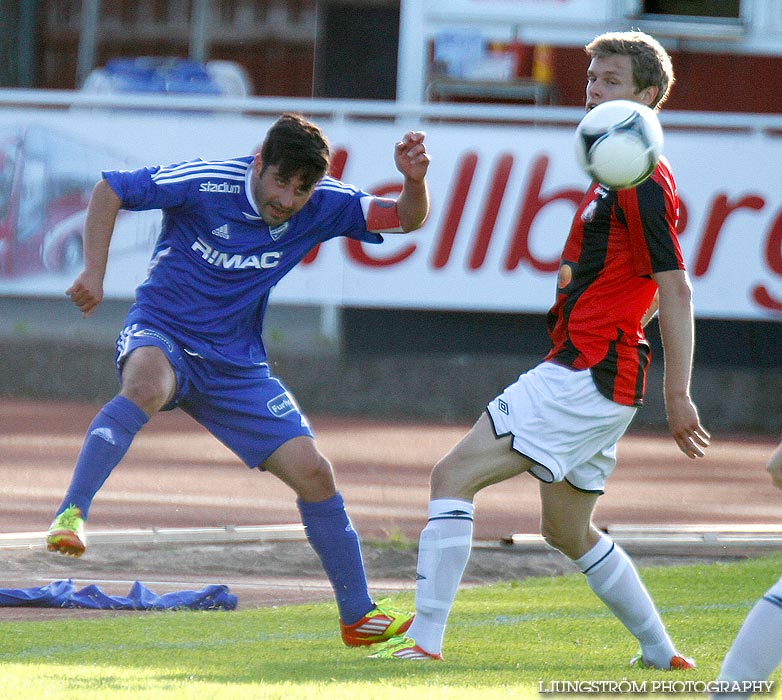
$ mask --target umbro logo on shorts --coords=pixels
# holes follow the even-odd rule
[[[277,417],[281,417],[295,410],[295,406],[292,400],[287,394],[283,393],[275,397],[267,402],[267,407],[272,414]]]
[[[498,405],[499,410],[505,414],[505,415],[509,415],[509,406],[506,401],[502,399],[498,399],[497,405]]]

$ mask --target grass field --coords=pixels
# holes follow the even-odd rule
[[[739,562],[642,569],[642,575],[681,651],[696,658],[699,668],[686,674],[630,669],[627,662],[636,650],[635,641],[593,595],[580,574],[467,589],[459,593],[446,636],[445,663],[367,660],[367,649],[347,649],[339,641],[334,604],[216,612],[124,613],[102,618],[0,623],[0,697],[9,700],[63,699],[96,700],[294,700],[411,699],[553,698],[554,682],[594,681],[615,682],[617,690],[634,686],[655,698],[655,682],[668,681],[711,682],[717,675],[722,657],[751,605],[782,573],[782,554]],[[396,606],[412,606],[412,593],[396,598]],[[703,697],[685,690],[675,697]]]

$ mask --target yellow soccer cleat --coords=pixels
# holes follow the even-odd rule
[[[380,600],[371,611],[357,622],[351,625],[345,625],[340,621],[342,641],[348,646],[363,646],[383,642],[403,634],[411,625],[414,617],[414,613],[407,613],[396,611],[386,607],[387,600]]]
[[[47,550],[79,558],[83,554],[86,548],[86,538],[84,532],[84,520],[81,509],[72,504],[56,517],[49,528],[46,540]]]

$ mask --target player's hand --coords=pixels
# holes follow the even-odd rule
[[[771,476],[773,484],[776,487],[782,489],[782,443],[780,443],[770,457],[767,464],[767,469]]]
[[[666,400],[666,410],[669,428],[680,450],[686,455],[691,458],[703,457],[705,454],[704,450],[709,446],[711,437],[707,430],[701,425],[696,407],[689,398],[685,396],[671,400]]]
[[[84,318],[92,314],[103,299],[103,291],[102,276],[93,274],[84,269],[69,288],[65,292],[81,311]]]
[[[407,132],[401,140],[395,144],[394,156],[397,169],[408,179],[420,182],[424,180],[430,163],[430,157],[424,144],[425,132]]]

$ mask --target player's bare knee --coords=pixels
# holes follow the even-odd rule
[[[328,460],[321,455],[310,467],[310,477],[308,480],[313,483],[318,484],[323,488],[333,490],[334,486],[334,474],[332,466]]]
[[[585,544],[585,540],[580,534],[568,526],[543,522],[541,525],[541,534],[545,542],[552,547],[571,559],[575,559],[582,555]]]
[[[157,382],[141,380],[124,385],[122,389],[121,394],[131,401],[144,411],[148,415],[152,415],[161,409],[166,403],[168,399],[169,390],[160,386]]]
[[[336,492],[336,488],[333,470],[330,462],[320,455],[298,466],[291,480],[290,484],[300,499],[306,502],[315,502],[325,500],[333,496]]]
[[[122,382],[122,388],[120,393],[138,406],[149,416],[158,411],[170,401],[176,390],[176,375],[164,353],[159,348],[152,346],[146,346],[134,350],[123,363],[121,368]]]
[[[568,541],[566,537],[562,537],[562,533],[559,533],[543,528],[541,534],[544,540],[548,545],[566,555],[569,556],[568,552],[570,549]]]

